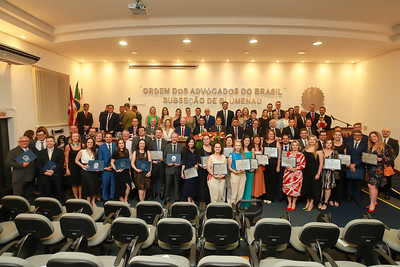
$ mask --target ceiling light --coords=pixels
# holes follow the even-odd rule
[[[120,41],[119,44],[123,46],[125,46],[129,44],[125,41]]]
[[[139,53],[136,51],[130,51],[132,52],[130,53],[135,55]]]
[[[353,61],[352,59],[351,63],[355,63],[354,59]]]
[[[243,51],[244,54],[250,54],[250,52],[248,51]]]
[[[83,60],[79,61],[82,62],[86,62]]]
[[[231,60],[227,59],[226,62],[229,62]]]
[[[152,60],[153,64],[155,61],[156,60]]]
[[[304,61],[301,61],[301,63],[304,63]]]
[[[281,61],[277,60],[275,61],[278,63]]]
[[[203,60],[202,58],[201,62],[205,62],[204,58]]]
[[[181,42],[186,43],[191,43],[191,40],[189,39],[185,39]]]
[[[20,37],[23,39],[27,38],[23,35]]]
[[[104,60],[105,64],[107,61],[108,60]]]
[[[128,62],[131,62],[131,60],[128,60]]]
[[[306,54],[306,52],[304,51],[299,51],[298,54],[301,55]]]
[[[258,43],[258,40],[254,39],[252,39],[248,42],[252,44]]]
[[[318,46],[323,44],[323,42],[321,41],[317,41],[313,43],[314,46]]]
[[[329,63],[331,61],[327,60],[326,63]]]
[[[177,62],[180,62],[180,60],[177,60]]]
[[[256,60],[252,59],[251,62],[254,62]]]

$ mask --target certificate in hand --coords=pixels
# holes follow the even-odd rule
[[[278,148],[274,147],[264,147],[264,154],[269,156],[273,158],[278,158]]]
[[[116,159],[114,163],[115,165],[116,170],[125,169],[130,169],[130,159],[128,158],[123,158],[121,159]]]
[[[339,159],[325,158],[324,161],[324,169],[328,169],[341,170],[341,160]]]
[[[88,171],[103,171],[104,169],[104,161],[102,160],[89,160],[88,163],[89,168]]]
[[[224,148],[224,154],[226,157],[227,159],[232,152],[233,154],[233,148],[229,147],[231,148]]]
[[[165,163],[170,164],[181,164],[181,154],[167,154],[167,162]]]
[[[37,157],[31,150],[27,150],[15,158],[14,160],[19,163],[29,162],[29,163],[36,159]]]
[[[142,170],[144,172],[148,172],[150,171],[151,163],[150,161],[136,161],[136,168]]]
[[[265,165],[269,165],[269,159],[268,155],[259,154],[255,154],[256,159],[257,159],[259,164]]]
[[[48,170],[53,170],[53,172],[56,168],[57,164],[55,163],[56,162],[48,161],[42,169],[43,172],[46,172]]]
[[[240,160],[235,160],[236,171],[237,170],[249,170],[251,169],[250,160],[251,159],[244,159]]]
[[[290,157],[282,156],[281,162],[281,166],[284,167],[290,167],[288,166],[295,168],[297,167],[297,158],[295,157]]]
[[[258,168],[258,160],[256,159],[250,159],[250,164],[251,170],[257,170]]]
[[[350,155],[342,154],[338,154],[339,158],[340,160],[341,158],[341,164],[343,165],[347,165],[351,164],[351,157]]]
[[[153,160],[161,160],[163,157],[163,152],[161,151],[150,151],[152,159]]]
[[[228,170],[227,165],[226,163],[214,163],[213,166],[213,175],[226,175],[228,174]]]
[[[196,168],[193,167],[193,168],[186,169],[182,172],[184,172],[184,175],[185,179],[189,179],[198,177],[198,173]]]
[[[362,162],[367,164],[376,165],[377,165],[377,156],[378,155],[374,154],[363,152],[362,155]]]
[[[201,159],[202,166],[205,167],[207,166],[207,163],[209,156],[202,156]]]

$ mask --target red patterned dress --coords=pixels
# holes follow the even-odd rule
[[[293,172],[289,171],[285,168],[282,186],[283,187],[283,191],[286,195],[296,197],[300,196],[302,185],[303,178],[302,169],[304,169],[306,164],[305,158],[303,154],[299,152],[296,154],[297,162],[297,167],[301,169]],[[287,152],[285,156],[290,157],[294,156],[291,152]]]

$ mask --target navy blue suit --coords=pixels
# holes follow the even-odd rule
[[[205,121],[205,125],[207,130],[209,130],[214,124],[215,126],[215,117],[211,115],[208,116],[209,117],[207,121],[207,116],[204,116],[203,117]]]
[[[361,140],[358,145],[357,150],[354,146],[354,138],[353,141],[348,141],[346,145],[347,147],[347,154],[351,156],[351,164],[355,164],[355,168],[356,168],[355,172],[351,172],[349,168],[346,169],[347,187],[347,194],[348,198],[353,198],[357,201],[359,201],[361,197],[360,195],[361,189],[361,183],[365,176],[365,168],[361,158],[363,152],[367,152],[367,143]]]
[[[115,186],[113,170],[109,171],[104,170],[102,173],[102,185],[103,187],[102,192],[102,196],[104,201],[111,200],[114,198],[115,190]],[[98,160],[103,160],[104,162],[104,167],[106,168],[110,166],[111,158],[112,154],[115,150],[116,149],[116,145],[115,143],[111,143],[111,151],[110,151],[107,143],[105,143],[98,147]]]
[[[189,128],[191,127],[185,126],[184,129],[184,135],[185,137],[189,137],[192,133],[191,129]],[[175,132],[178,133],[179,136],[181,136],[182,132],[182,126],[177,126],[179,127],[175,128]]]

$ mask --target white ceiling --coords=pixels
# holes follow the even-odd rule
[[[228,59],[232,62],[272,62],[278,60],[282,62],[323,62],[327,61],[341,63],[356,62],[398,49],[400,45],[399,37],[400,31],[399,22],[400,1],[396,0],[262,0],[204,0],[200,1],[188,0],[145,0],[150,14],[145,17],[132,17],[127,8],[130,0],[63,0],[0,0],[0,31],[19,38],[24,35],[27,41],[77,61],[83,60],[91,62],[111,61],[116,62],[150,62],[154,59],[158,62],[198,62],[203,59],[209,62],[222,62]],[[121,39],[129,42],[125,48],[117,44]],[[315,41],[324,41],[323,45],[318,47],[311,45]],[[187,44],[181,43],[184,38],[190,38],[193,43]],[[256,44],[247,43],[252,37],[260,41]],[[297,51],[306,51],[306,55],[298,55]],[[138,52],[133,56],[132,51]]]

